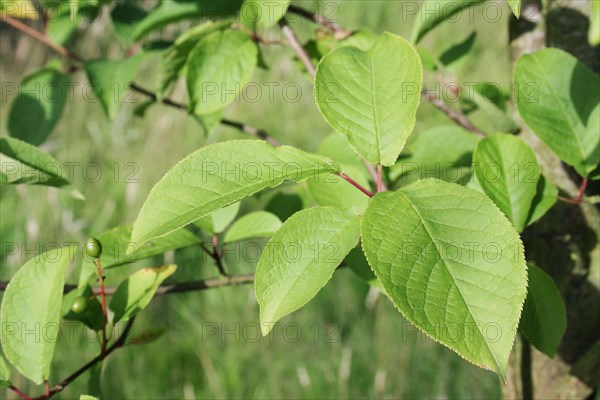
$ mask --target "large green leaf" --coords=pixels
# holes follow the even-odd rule
[[[142,208],[134,225],[131,240],[140,246],[148,240],[165,235],[202,217],[264,189],[278,186],[286,180],[298,182],[325,173],[338,172],[338,167],[329,159],[308,153],[289,146],[274,147],[264,141],[254,140],[238,140],[214,144],[200,149],[186,157],[174,167],[154,186]]]
[[[154,296],[155,292],[164,280],[174,273],[177,267],[173,264],[156,268],[146,268],[139,270],[119,285],[109,304],[110,308],[114,313],[113,323],[130,318],[147,306]]]
[[[286,221],[281,228],[270,240],[265,248],[257,265],[255,287],[256,296],[260,307],[261,332],[266,335],[280,318],[298,309],[311,300],[331,278],[335,270],[347,254],[356,246],[360,236],[360,216],[334,207],[318,207],[300,211]]]
[[[431,128],[415,135],[408,145],[409,155],[401,156],[396,164],[389,169],[389,178],[398,184],[405,185],[419,179],[434,178],[456,183],[461,183],[467,180],[471,175],[472,154],[479,140],[474,134],[454,125]]]
[[[562,50],[554,49],[546,49],[535,53],[522,56],[518,61],[515,72],[515,80],[519,93],[516,99],[518,109],[521,116],[534,133],[564,161],[574,167],[581,176],[586,176],[595,169],[600,161],[600,93],[600,77],[575,58]]]
[[[280,219],[274,214],[264,211],[257,211],[246,215],[234,222],[224,237],[224,242],[229,243],[252,238],[267,237],[271,236],[281,227],[282,223]]]
[[[524,335],[527,340],[539,350],[550,357],[554,357],[567,327],[566,310],[564,302],[558,289],[551,278],[544,271],[533,265],[529,265],[529,283],[528,293],[519,327],[520,332]]]
[[[430,336],[476,365],[495,371],[505,379],[508,361],[526,293],[527,277],[523,246],[517,232],[509,221],[485,195],[455,184],[427,180],[414,183],[397,191],[376,194],[362,219],[362,245],[369,263],[391,299],[407,319]]]
[[[63,173],[62,165],[55,159],[38,148],[20,140],[9,137],[0,137],[0,170],[6,178],[2,183],[15,184],[21,183],[59,187],[66,185],[70,183],[68,179]]]
[[[189,55],[187,69],[187,85],[191,103],[191,112],[202,115],[209,114],[225,107],[230,103],[234,101],[251,77],[257,63],[257,47],[248,34],[240,31],[227,30],[214,32],[202,38]]]
[[[317,105],[325,119],[335,130],[347,136],[352,147],[362,157],[373,164],[392,165],[396,160],[414,127],[416,119],[416,112],[421,100],[422,68],[420,59],[415,49],[406,40],[390,33],[383,33],[373,47],[366,52],[352,46],[338,48],[325,56],[318,65],[315,80],[315,92]]]
[[[467,8],[482,3],[487,0],[428,0],[422,3],[415,18],[411,38],[411,42],[418,43],[424,36],[438,25],[443,22],[450,19]]]
[[[527,224],[532,203],[536,195],[538,182],[540,178],[540,169],[535,155],[532,149],[519,138],[511,135],[499,133],[487,137],[479,142],[473,156],[474,169],[480,184],[483,189],[505,214],[520,233]]]
[[[255,31],[260,31],[274,25],[286,14],[290,1],[291,0],[245,0],[240,11],[240,22],[247,27]]]
[[[223,29],[232,24],[228,22],[215,23],[210,20],[205,23],[198,25],[183,33],[165,53],[161,60],[159,71],[159,93],[162,95],[168,88],[179,76],[187,62],[190,53],[202,38],[215,31]]]
[[[118,266],[162,254],[169,251],[201,243],[202,239],[195,235],[190,231],[186,229],[179,229],[163,237],[158,240],[147,242],[142,245],[130,241],[133,227],[131,224],[114,228],[104,232],[96,237],[102,245],[103,250],[100,258],[101,264],[105,269]]]
[[[69,76],[59,71],[53,67],[49,66],[28,76],[22,81],[19,94],[13,101],[8,118],[8,127],[10,135],[34,145],[42,144],[54,128],[62,114],[68,97],[68,86]]]
[[[20,373],[37,384],[42,384],[44,380],[49,378],[51,362],[58,337],[65,272],[74,254],[75,247],[64,247],[50,250],[31,259],[13,276],[3,296],[0,312],[0,324],[2,328],[1,343],[5,356]]]
[[[135,77],[141,60],[141,55],[119,60],[111,60],[101,59],[89,61],[85,63],[85,69],[89,80],[96,95],[100,100],[104,110],[109,119],[114,119],[128,91],[129,86]]]

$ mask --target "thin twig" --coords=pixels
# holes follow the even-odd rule
[[[239,275],[234,275],[224,278],[212,278],[201,280],[160,286],[157,290],[156,295],[163,295],[175,293],[181,293],[235,285],[254,282],[254,274],[241,274]],[[117,287],[105,287],[104,291],[106,296],[112,296],[116,291]],[[77,289],[77,285],[72,285],[68,284],[64,286],[64,294]],[[5,291],[10,282],[0,281],[0,291]],[[94,293],[99,295],[99,291]]]
[[[279,21],[279,24],[290,45],[304,65],[310,75],[314,78],[316,70],[310,56],[303,47],[295,33],[289,25],[285,17]]]
[[[567,198],[560,196],[557,197],[558,200],[567,203],[575,205],[579,205],[580,204],[584,201],[585,191],[587,187],[589,181],[587,177],[585,178],[584,178],[579,188],[577,196],[574,198]]]
[[[220,121],[221,124],[235,128],[246,134],[259,138],[266,141],[275,146],[279,146],[282,144],[263,130],[255,128],[247,124],[223,118]],[[158,96],[153,92],[142,87],[135,83],[131,83],[129,87],[132,90],[148,97],[154,101],[158,101]],[[160,101],[164,104],[183,111],[187,111],[189,107],[186,104],[180,103],[168,98],[165,98]]]
[[[13,385],[9,385],[8,388],[9,389],[12,391],[22,399],[25,400],[33,400],[32,398],[28,396],[20,390]]]
[[[219,272],[222,276],[229,276],[225,269],[221,255],[219,252],[219,248],[218,237],[216,234],[212,236],[212,245],[213,249],[211,255],[215,262],[215,264]]]
[[[362,160],[364,165],[368,172],[373,182],[377,182],[378,180],[378,176],[376,168],[372,165],[364,160]],[[389,189],[388,188],[386,184],[382,179],[381,183],[381,187],[382,191],[386,191]]]
[[[42,43],[51,48],[63,56],[71,60],[76,61],[82,63],[84,62],[83,58],[65,48],[55,43],[46,35],[32,28],[18,20],[7,15],[3,15],[0,19],[5,22],[17,29]]]
[[[347,175],[343,172],[339,172],[336,174],[351,184],[356,188],[365,194],[370,197],[373,197],[374,195],[372,192],[365,188]]]
[[[486,133],[474,125],[462,112],[456,111],[451,108],[443,101],[432,94],[427,94],[424,90],[423,94],[426,100],[432,104],[446,115],[457,124],[469,131],[479,136],[485,136]]]
[[[530,345],[523,335],[521,335],[521,355],[520,370],[522,390],[522,395],[524,400],[531,400],[534,398],[533,393],[532,370],[531,371],[532,366],[531,351]]]
[[[376,189],[377,193],[382,192],[383,190],[383,182],[382,178],[383,172],[382,165],[380,162],[377,167],[377,180]]]
[[[128,322],[123,332],[117,340],[104,352],[95,357],[90,361],[51,389],[48,394],[41,395],[33,400],[49,399],[58,393],[62,391],[71,383],[88,370],[103,360],[114,351],[124,345],[134,323],[135,317],[132,317]]]
[[[288,12],[293,13],[300,16],[304,18],[312,21],[325,27],[333,32],[336,39],[340,40],[345,38],[351,34],[351,32],[345,30],[338,25],[321,14],[315,13],[300,7],[292,4],[288,8]]]

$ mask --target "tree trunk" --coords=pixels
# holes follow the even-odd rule
[[[567,330],[556,356],[552,359],[519,340],[511,357],[508,382],[503,388],[504,397],[508,399],[528,398],[527,387],[532,384],[533,398],[548,399],[585,399],[590,397],[600,382],[600,247],[597,242],[600,235],[600,212],[596,206],[584,203],[578,206],[559,202],[544,218],[523,233],[527,259],[550,274],[559,288],[567,308]],[[589,0],[545,0],[547,9],[543,18],[539,0],[523,0],[523,13],[520,21],[513,19],[510,26],[511,56],[514,64],[521,54],[533,52],[546,47],[557,47],[569,52],[585,63],[597,73],[600,71],[599,47],[591,48],[587,42],[588,18],[590,7]],[[521,121],[521,136],[536,152],[544,175],[558,186],[563,196],[574,197],[581,180],[570,167],[563,164]],[[526,359],[530,349],[530,364]],[[530,370],[531,382],[526,379]]]

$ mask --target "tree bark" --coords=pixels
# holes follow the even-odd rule
[[[600,235],[600,212],[596,206],[584,203],[578,206],[559,202],[547,215],[523,233],[527,259],[551,275],[559,288],[567,308],[567,330],[556,356],[552,359],[531,347],[531,364],[522,362],[523,346],[529,346],[522,341],[518,342],[511,357],[508,383],[502,388],[505,399],[520,399],[525,397],[523,388],[524,368],[530,368],[533,387],[533,398],[548,399],[585,399],[590,397],[600,382],[600,247],[597,242]],[[510,25],[511,55],[513,63],[523,54],[537,51],[545,47],[558,47],[574,55],[598,74],[600,70],[600,56],[598,47],[590,47],[587,40],[588,18],[590,7],[589,0],[546,0],[545,17],[541,11],[540,0],[524,0],[522,20],[512,19]],[[533,148],[539,159],[543,174],[558,186],[563,196],[574,197],[581,181],[572,168],[564,164],[521,121],[521,137]]]

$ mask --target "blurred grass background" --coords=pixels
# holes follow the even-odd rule
[[[168,333],[153,344],[123,348],[104,362],[102,373],[102,399],[240,398],[500,398],[500,383],[495,375],[464,362],[458,355],[414,331],[384,296],[374,297],[367,285],[348,270],[340,270],[316,298],[299,311],[281,321],[272,338],[257,339],[258,310],[251,285],[157,298],[139,317],[135,329],[165,327]],[[240,132],[219,126],[207,137],[195,121],[181,112],[159,105],[152,106],[143,118],[133,117],[134,104],[124,104],[116,120],[108,122],[99,103],[85,102],[77,89],[60,122],[43,147],[61,162],[74,162],[74,186],[84,194],[86,202],[74,199],[67,191],[21,185],[2,188],[0,230],[3,244],[18,243],[18,254],[9,254],[3,245],[0,280],[8,280],[27,259],[54,243],[83,242],[87,236],[134,220],[150,188],[177,161],[202,145],[230,138],[245,138]],[[308,77],[299,70],[291,49],[274,46],[263,49],[270,70],[257,70],[252,80],[264,87],[265,82],[291,83],[303,90],[297,102],[288,102],[276,87],[273,103],[264,92],[259,102],[236,102],[226,110],[226,116],[266,130],[282,142],[315,151],[320,140],[331,132],[315,107]],[[503,16],[494,24],[481,18],[481,8],[453,23],[444,24],[421,43],[436,55],[475,31],[479,34],[470,57],[455,71],[461,81],[494,81],[507,88],[510,75],[507,45],[508,6],[499,1]],[[406,1],[379,1],[297,2],[307,8],[325,10],[346,29],[368,28],[378,33],[389,31],[408,37],[414,16],[404,15]],[[2,24],[0,76],[3,83],[19,81],[57,55]],[[82,26],[68,46],[87,59],[98,57],[119,58],[125,50],[115,39],[106,11],[97,23]],[[98,345],[85,340],[79,327],[74,338],[62,337],[57,346],[52,378],[61,380],[97,353]],[[175,278],[179,280],[214,276],[217,270],[194,248],[168,255],[180,266]],[[449,121],[431,106],[422,104],[415,133]],[[143,86],[155,89],[158,55],[145,61],[135,80]],[[58,398],[76,398],[89,391],[89,372],[68,387]],[[111,286],[142,265],[155,265],[164,261],[158,258],[107,274]],[[292,23],[301,38],[307,40],[317,26],[301,19]],[[0,133],[7,134],[7,117],[13,96],[2,99]],[[13,383],[27,393],[38,395],[42,390],[14,374]],[[172,38],[185,27],[179,24],[152,36]],[[187,101],[185,87],[179,84],[171,97]],[[254,264],[228,265],[233,271],[251,272]],[[77,282],[80,263],[76,263],[68,279]],[[87,79],[78,71],[72,78],[83,86]],[[258,203],[251,200],[244,203],[242,211],[252,210]],[[134,170],[129,163],[135,163],[134,182],[127,182],[126,176]],[[102,174],[95,182],[84,177],[96,175],[98,165]],[[278,37],[277,27],[268,31],[267,37]],[[14,398],[14,394],[0,391],[1,397]],[[209,335],[207,330],[217,327],[218,333]]]

